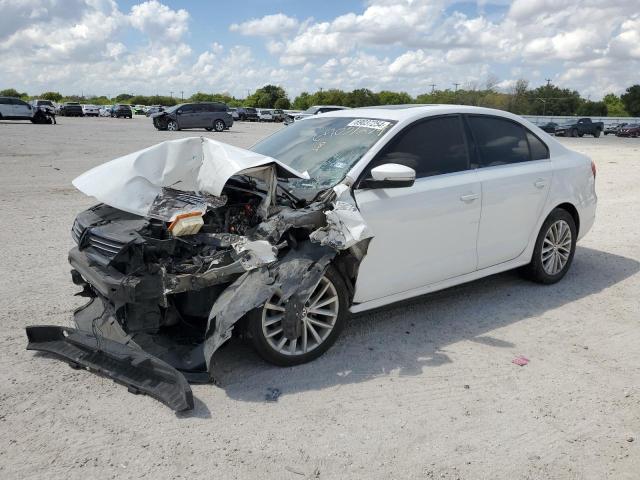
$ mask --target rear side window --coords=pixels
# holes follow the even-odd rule
[[[548,147],[537,137],[531,132],[527,130],[526,134],[530,149],[531,156],[531,160],[539,160],[546,159],[550,158]]]
[[[483,116],[469,116],[468,121],[480,156],[479,161],[480,167],[496,166],[529,161],[530,157],[529,147],[524,127],[514,122],[500,118]]]
[[[370,168],[387,163],[399,163],[414,169],[418,178],[463,171],[469,168],[468,154],[460,118],[459,116],[436,117],[410,126],[398,135],[374,162]]]

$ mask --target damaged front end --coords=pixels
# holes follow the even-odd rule
[[[365,250],[369,234],[343,185],[328,190],[309,203],[278,192],[278,178],[306,177],[274,159],[207,139],[191,138],[160,144],[93,169],[73,181],[77,188],[103,202],[77,215],[71,232],[76,245],[69,253],[72,279],[89,302],[74,312],[75,330],[48,326],[28,327],[29,349],[46,351],[60,356],[75,367],[83,367],[105,375],[129,387],[130,391],[148,394],[178,411],[194,407],[189,383],[212,381],[212,356],[231,336],[235,326],[248,312],[264,304],[276,291],[286,303],[287,314],[295,320],[328,266],[338,255],[351,258],[344,270],[352,275]]]

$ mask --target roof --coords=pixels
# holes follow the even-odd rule
[[[329,116],[336,117],[358,117],[391,120],[400,122],[414,119],[426,116],[442,114],[467,113],[474,113],[488,115],[500,116],[508,118],[516,119],[520,122],[528,122],[520,117],[509,112],[501,110],[464,105],[436,104],[427,105],[413,104],[405,105],[389,105],[357,108],[345,110],[330,111],[322,114],[323,117]]]

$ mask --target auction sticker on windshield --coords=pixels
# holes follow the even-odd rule
[[[353,119],[346,127],[360,127],[369,128],[377,130],[383,130],[387,128],[390,124],[390,122],[382,120],[364,119]]]

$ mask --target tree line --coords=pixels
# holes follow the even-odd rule
[[[314,105],[340,105],[350,107],[403,104],[457,104],[479,106],[505,110],[522,115],[589,116],[640,116],[640,85],[632,85],[620,96],[610,93],[606,94],[600,102],[582,98],[577,91],[559,87],[551,83],[530,89],[527,80],[519,80],[507,91],[498,91],[495,81],[489,80],[482,88],[472,85],[459,89],[433,90],[413,97],[406,92],[386,91],[374,92],[365,88],[346,91],[338,89],[320,90],[313,93],[303,92],[292,100],[281,86],[269,85],[260,88],[245,98],[238,98],[225,93],[210,93],[198,92],[185,99],[159,95],[147,96],[122,93],[112,98],[104,96],[65,96],[57,92],[47,92],[33,96],[12,88],[0,91],[0,96],[13,96],[27,100],[35,98],[46,99],[57,102],[74,101],[99,105],[107,105],[118,103],[170,106],[185,102],[201,102],[206,101],[223,102],[232,107],[274,108],[303,110]]]

